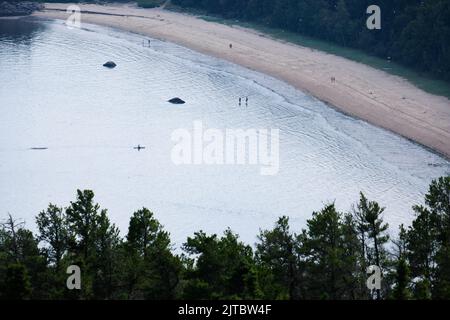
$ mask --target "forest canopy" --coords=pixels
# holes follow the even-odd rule
[[[132,214],[126,236],[121,238],[118,228],[109,220],[107,211],[94,201],[94,194],[91,190],[77,191],[76,200],[64,208],[51,204],[36,216],[37,234],[25,228],[24,223],[9,215],[0,225],[0,299],[277,299],[325,299],[330,300],[405,299],[450,299],[450,175],[432,182],[423,204],[413,207],[414,220],[408,228],[401,226],[398,233],[384,222],[384,208],[361,193],[358,201],[350,212],[339,212],[333,202],[313,214],[299,234],[293,232],[287,216],[280,217],[272,229],[260,231],[254,246],[242,242],[237,235],[227,228],[222,235],[210,234],[200,231],[187,238],[179,253],[175,252],[169,234],[150,210],[143,208]],[[382,278],[381,287],[369,290],[366,283],[368,266],[379,268]],[[67,286],[68,266],[75,266],[81,270],[81,288],[70,290]]]

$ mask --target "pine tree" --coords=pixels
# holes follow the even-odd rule
[[[377,202],[371,201],[368,200],[363,193],[360,193],[360,200],[357,206],[357,209],[354,213],[358,226],[357,228],[359,231],[362,241],[362,245],[366,259],[366,266],[375,265],[380,268],[382,272],[387,261],[387,253],[384,246],[389,240],[389,235],[387,234],[388,224],[383,222],[383,216],[384,208],[381,208]],[[381,300],[381,289],[376,289],[376,299]]]
[[[14,277],[18,282],[17,290],[25,290],[21,294],[26,292],[22,298],[30,298],[37,299],[47,297],[46,278],[47,275],[46,270],[46,258],[41,253],[38,247],[38,242],[30,230],[24,229],[24,222],[18,222],[9,214],[6,222],[2,224],[0,234],[0,250],[1,248],[0,258],[5,262],[5,276],[1,277],[5,286],[4,290],[8,291],[7,296],[11,293],[8,288],[15,288],[9,277]],[[16,298],[19,296],[13,296]]]
[[[295,235],[290,232],[288,217],[283,216],[278,220],[273,230],[269,230],[261,231],[258,237],[259,241],[256,245],[256,260],[260,269],[259,273],[267,278],[258,281],[263,285],[267,288],[262,288],[265,297],[271,299],[299,299],[301,294],[299,283],[300,283],[301,263],[298,257],[298,242]]]
[[[425,206],[415,206],[416,217],[411,226],[408,232],[408,240],[409,258],[411,262],[413,276],[418,279],[414,292],[416,298],[425,299],[431,298],[436,299],[445,299],[450,297],[450,185],[450,177],[442,177],[437,180],[433,180],[425,197]]]
[[[425,198],[426,205],[430,208],[432,213],[437,217],[438,225],[438,240],[439,248],[436,254],[436,276],[433,293],[434,298],[439,299],[450,299],[450,176],[448,177],[442,177],[432,182],[430,186],[429,191]]]
[[[128,293],[129,297],[140,296],[149,299],[173,299],[177,297],[177,290],[181,269],[181,263],[180,259],[172,254],[171,249],[171,243],[169,235],[163,228],[159,222],[153,217],[153,213],[144,207],[143,209],[135,212],[131,218],[125,246],[128,250],[126,257],[130,264],[131,270],[125,270]]]
[[[252,249],[238,240],[238,236],[228,229],[220,239],[215,235],[208,236],[202,231],[195,233],[194,237],[189,237],[183,247],[183,249],[187,254],[196,256],[196,258],[185,261],[186,270],[185,274],[186,280],[184,287],[184,298],[191,299],[251,299],[255,298],[256,292],[256,279]]]
[[[332,299],[332,300],[356,298],[358,288],[358,284],[361,279],[358,276],[359,267],[358,253],[359,245],[352,221],[347,217],[337,211],[334,204],[330,204],[319,212],[314,212],[312,218],[307,221],[307,229],[303,231],[301,246],[302,257],[306,262],[306,278],[305,280],[308,284],[307,290],[308,294],[307,298],[316,299]]]
[[[394,277],[394,288],[392,294],[392,298],[396,300],[407,300],[411,298],[411,294],[410,285],[411,285],[410,272],[409,264],[407,260],[407,232],[403,225],[400,226],[399,238],[395,241],[393,241],[397,248]]]
[[[120,243],[119,232],[115,225],[111,224],[107,215],[107,210],[101,210],[99,205],[94,202],[94,193],[89,190],[77,190],[77,200],[70,205],[66,210],[69,234],[69,254],[68,258],[72,264],[78,265],[83,272],[81,297],[86,298],[95,298],[100,299],[111,298],[116,284],[116,279],[113,277],[114,271],[117,267],[117,256]]]
[[[345,292],[348,292],[348,297],[353,300],[367,299],[366,275],[364,267],[365,263],[365,258],[362,249],[361,242],[359,241],[357,223],[354,219],[353,215],[349,213],[345,213],[342,222],[342,245],[344,252],[342,259],[346,268],[343,277],[343,284]]]
[[[406,300],[410,299],[411,295],[409,290],[410,274],[409,267],[405,258],[401,257],[397,262],[395,277],[395,287],[393,291],[393,298],[397,300]]]
[[[411,265],[411,273],[412,277],[417,279],[415,284],[414,297],[418,299],[426,299],[431,298],[431,287],[433,282],[434,282],[436,270],[436,254],[438,249],[437,234],[437,216],[424,207],[420,206],[415,206],[416,217],[408,230],[407,237],[407,246],[408,250],[407,254]]]
[[[0,296],[9,300],[20,300],[27,299],[31,298],[31,292],[32,290],[30,280],[25,266],[19,263],[15,263],[7,266],[6,271],[4,282],[0,287]]]
[[[110,223],[106,210],[101,210],[94,235],[94,246],[95,257],[91,257],[90,261],[94,277],[93,278],[93,292],[95,297],[102,299],[108,299],[113,298],[114,293],[118,284],[117,272],[118,266],[118,250],[122,240],[119,238],[119,230],[115,225]]]
[[[39,232],[38,240],[46,244],[47,246],[45,250],[50,262],[55,264],[55,268],[58,273],[60,270],[60,264],[63,257],[68,248],[68,234],[66,217],[63,209],[51,204],[50,204],[46,211],[42,211],[36,218],[36,222]]]

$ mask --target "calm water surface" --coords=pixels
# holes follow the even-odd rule
[[[170,43],[154,40],[150,49],[142,46],[141,36],[85,24],[82,30],[66,28],[61,21],[0,20],[0,219],[9,213],[26,221],[29,228],[34,229],[34,216],[51,202],[64,207],[74,199],[76,189],[93,189],[100,204],[109,210],[110,218],[125,232],[131,212],[144,206],[151,208],[170,233],[178,246],[196,230],[219,233],[229,226],[249,243],[253,243],[259,228],[269,228],[280,215],[290,215],[294,230],[300,230],[313,211],[334,200],[340,210],[350,210],[360,190],[386,207],[385,218],[395,229],[399,223],[409,223],[413,217],[411,206],[420,203],[432,179],[450,172],[450,162],[421,147],[393,134],[341,114],[312,98],[275,79],[189,50]],[[175,166],[171,160],[171,133],[178,128],[192,129],[194,120],[201,120],[208,128],[280,128],[280,173],[275,176],[260,176],[258,166]],[[177,95],[188,102],[182,106],[170,106],[166,101]],[[249,96],[249,107],[238,107],[237,102],[239,96]],[[112,70],[101,67],[106,60],[114,60],[119,66]],[[132,148],[138,144],[145,145],[146,149],[138,152]],[[48,150],[29,150],[34,147],[46,147]]]

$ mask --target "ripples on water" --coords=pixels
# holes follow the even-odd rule
[[[105,28],[87,25],[84,30],[68,29],[61,22],[0,20],[0,217],[8,212],[27,221],[29,227],[34,228],[34,216],[51,202],[64,206],[74,199],[76,188],[93,189],[100,204],[108,209],[112,220],[125,232],[131,212],[143,206],[149,207],[167,228],[178,245],[189,235],[200,229],[217,233],[229,226],[252,244],[259,229],[271,227],[279,215],[289,215],[295,230],[300,230],[314,210],[319,210],[326,202],[335,201],[340,210],[349,210],[361,191],[386,207],[385,218],[395,229],[399,223],[409,223],[412,218],[411,205],[421,203],[431,179],[450,173],[450,165],[448,161],[400,137],[339,113],[320,102],[273,78],[161,41],[153,40],[151,48],[142,48],[142,37]],[[279,128],[281,132],[280,171],[277,176],[259,176],[259,168],[246,166],[174,166],[170,159],[172,131],[179,128],[191,129],[194,120],[201,120],[208,128]],[[188,103],[182,107],[169,105],[164,101],[176,96],[182,97]],[[111,71],[101,66],[106,60],[114,60],[119,66]],[[249,107],[237,106],[239,96],[249,96]],[[138,143],[148,148],[140,153],[132,149]],[[48,150],[29,150],[30,147],[48,147]]]

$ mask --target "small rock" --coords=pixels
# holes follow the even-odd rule
[[[116,66],[116,65],[113,61],[109,61],[104,64],[103,65],[104,67],[111,68],[115,68]]]
[[[181,99],[177,97],[172,99],[171,99],[167,102],[169,102],[173,104],[186,104],[184,103],[186,102]]]

